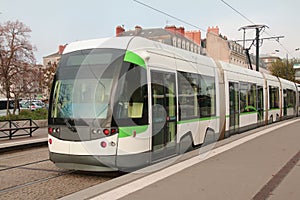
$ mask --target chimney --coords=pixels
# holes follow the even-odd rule
[[[212,33],[216,35],[219,35],[219,27],[217,26],[215,27],[208,27],[207,33]]]
[[[126,30],[121,26],[117,26],[116,29],[116,36],[118,36]]]
[[[136,25],[135,28],[135,34],[138,34],[142,29],[142,27],[138,25]]]
[[[177,32],[183,36],[185,35],[185,31],[184,27],[179,27],[177,30]]]
[[[178,28],[174,25],[172,26],[167,26],[166,25],[165,30],[171,31],[170,32],[179,34],[184,36],[185,31],[184,27],[180,27]]]
[[[61,56],[64,50],[67,45],[59,45],[59,49],[58,52]]]
[[[185,32],[185,37],[186,37],[198,44],[200,47],[201,43],[201,33],[198,29],[198,31],[189,31]]]
[[[176,26],[172,25],[174,26],[167,26],[166,25],[165,30],[169,31],[173,33],[176,33]]]

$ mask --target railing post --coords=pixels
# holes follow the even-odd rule
[[[9,139],[12,139],[12,135],[11,124],[11,120],[9,120],[9,129],[10,127],[9,134]]]
[[[30,137],[32,137],[32,119],[30,119]]]

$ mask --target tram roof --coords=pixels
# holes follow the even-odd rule
[[[68,44],[63,53],[65,54],[79,50],[89,49],[100,48],[109,48],[126,49],[128,45],[128,44],[132,38],[133,37],[111,37],[109,38],[105,38],[86,40],[73,42],[69,44]]]

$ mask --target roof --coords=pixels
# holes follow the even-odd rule
[[[54,53],[44,57],[42,58],[47,58],[56,57],[60,56],[59,52],[55,52],[57,53]]]
[[[73,42],[66,46],[66,47],[63,53],[64,54],[79,50],[87,49],[100,48],[98,47],[105,48],[111,48],[126,49],[129,42],[132,37],[128,37],[124,38],[120,37],[113,37],[109,38],[103,38],[87,40]]]
[[[181,34],[172,32],[162,28],[148,28],[150,29],[145,29],[131,30],[122,32],[119,36],[137,36],[144,37],[149,39],[158,41],[169,45],[173,45],[173,36],[175,36],[182,39],[187,40],[191,43],[195,44],[195,45],[199,46],[198,44]]]
[[[260,54],[260,58],[263,59],[277,59],[281,60],[281,58],[277,56],[267,55],[262,54],[261,56]]]

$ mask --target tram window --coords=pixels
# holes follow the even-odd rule
[[[246,83],[240,83],[240,113],[248,112],[247,111],[247,109],[246,109],[248,102],[248,84]]]
[[[178,72],[178,97],[180,112],[180,120],[185,119],[189,119],[215,116],[216,108],[215,101],[216,97],[215,90],[215,81],[214,77],[184,72]]]
[[[148,100],[147,87],[146,70],[139,66],[132,64],[126,63],[127,69],[123,65],[123,71],[120,76],[117,89],[113,116],[117,125],[127,126],[132,125],[144,125],[148,124]]]
[[[247,105],[248,107],[246,109],[248,112],[257,111],[256,107],[257,103],[256,104],[257,99],[256,90],[256,85],[254,84],[248,84],[248,90],[249,88],[248,94],[249,98],[248,96],[248,105]]]
[[[215,81],[214,77],[204,76],[205,75],[200,75],[199,79],[200,81],[200,89],[198,99],[199,105],[200,103],[200,116],[203,117],[208,117],[215,116],[216,114],[216,100],[215,102],[216,96],[215,85]]]
[[[257,103],[256,86],[255,84],[247,83],[240,83],[240,113],[257,111]]]
[[[178,72],[178,97],[180,113],[180,119],[187,119],[198,118],[200,117],[199,106],[197,99],[198,97],[199,85],[198,76],[199,75],[190,73],[184,72]]]
[[[288,88],[287,93],[287,107],[289,108],[293,108],[295,105],[295,101],[296,97],[295,96],[295,92],[293,90],[289,90]]]
[[[279,89],[278,87],[270,86],[269,87],[269,101],[270,109],[274,109],[279,108]]]

